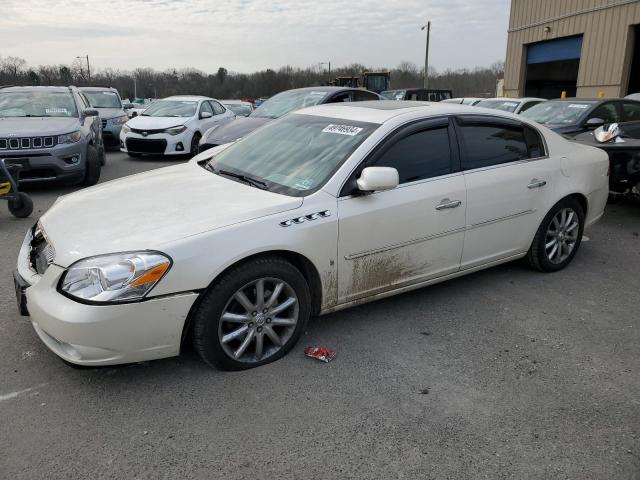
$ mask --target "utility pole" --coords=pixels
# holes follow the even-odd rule
[[[430,30],[430,21],[428,21],[427,24],[421,27],[421,30],[426,30],[427,33],[426,38],[425,61],[424,80],[424,88],[427,89],[428,87],[428,78],[429,52]]]
[[[78,56],[75,58],[80,59],[85,59],[86,57],[87,69],[88,77],[88,81],[89,83],[91,81],[90,70],[89,58],[88,54],[84,56]]]
[[[135,72],[133,76],[134,88],[134,101],[137,97],[137,83],[135,74]]]

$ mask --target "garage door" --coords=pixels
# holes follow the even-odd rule
[[[525,90],[525,95],[549,98],[558,98],[564,90],[568,96],[575,96],[577,79],[583,39],[581,35],[528,44],[527,49],[527,58]]]

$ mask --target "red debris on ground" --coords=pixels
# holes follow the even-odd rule
[[[325,347],[308,347],[304,350],[304,354],[309,357],[314,358],[323,362],[327,363],[334,359],[336,352],[329,349]]]

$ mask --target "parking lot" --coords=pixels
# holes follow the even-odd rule
[[[554,274],[540,274],[516,262],[427,288],[312,320],[300,342],[286,358],[256,369],[233,373],[211,370],[189,349],[177,358],[121,367],[79,370],[68,367],[42,344],[26,318],[19,316],[15,305],[11,273],[25,230],[61,195],[74,188],[31,190],[36,209],[30,219],[13,219],[1,204],[0,227],[0,478],[68,478],[449,478],[640,479],[640,329],[638,293],[640,286],[640,203],[609,204],[604,219],[591,229],[571,267]],[[100,182],[172,164],[177,160],[135,159],[110,151]],[[305,357],[302,350],[309,345],[335,348],[337,358],[327,365]]]

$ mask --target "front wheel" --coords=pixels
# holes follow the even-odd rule
[[[234,268],[222,276],[205,295],[193,319],[193,341],[196,350],[207,364],[226,370],[239,370],[251,368],[275,361],[285,355],[295,344],[303,331],[310,314],[310,294],[308,285],[303,275],[291,263],[276,257],[268,257],[248,262]]]
[[[191,143],[190,146],[190,153],[191,157],[192,157],[198,154],[199,146],[199,142],[201,138],[201,134],[199,132],[195,132],[192,137]]]
[[[531,266],[543,272],[551,272],[559,270],[567,266],[573,259],[580,245],[584,228],[585,214],[583,208],[576,199],[568,197],[555,204],[543,220],[535,236],[526,258]]]
[[[98,150],[92,145],[88,145],[87,148],[85,170],[85,175],[81,185],[86,186],[92,186],[98,183],[100,177],[101,171],[101,164]]]

